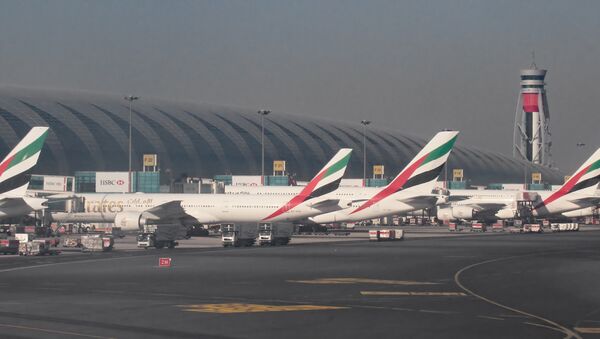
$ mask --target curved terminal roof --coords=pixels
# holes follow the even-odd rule
[[[6,154],[31,127],[37,125],[51,126],[51,131],[36,171],[41,174],[71,175],[76,171],[125,171],[128,166],[128,103],[120,96],[77,91],[44,90],[13,87],[0,87],[0,154]],[[226,107],[204,104],[167,101],[149,98],[133,102],[133,169],[141,170],[142,153],[157,153],[161,170],[169,172],[174,178],[183,173],[193,176],[212,177],[217,174],[260,174],[260,120],[255,110]],[[313,176],[340,147],[350,147],[355,150],[346,177],[362,178],[362,126],[358,123],[337,122],[282,114],[276,111],[265,119],[265,173],[271,172],[273,160],[286,160],[288,172],[297,174],[298,179],[305,180]],[[475,184],[523,182],[525,167],[528,173],[541,171],[544,181],[556,184],[563,182],[562,173],[511,158],[500,154],[463,146],[456,146],[450,158],[449,175],[454,168],[464,168],[465,178]],[[384,164],[387,176],[395,176],[428,140],[412,137],[399,132],[370,126],[367,136],[368,164]]]

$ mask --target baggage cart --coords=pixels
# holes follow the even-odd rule
[[[104,235],[105,236],[97,235],[85,235],[81,237],[81,248],[83,252],[101,252],[112,251],[114,244],[114,240],[112,237]]]

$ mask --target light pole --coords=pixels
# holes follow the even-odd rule
[[[367,126],[372,122],[368,120],[362,120],[361,123],[363,126],[363,187],[366,186],[366,169],[367,165],[366,146],[366,134]]]
[[[132,102],[139,99],[139,97],[138,96],[128,95],[123,98],[129,102],[129,141],[128,150],[129,164],[128,169],[129,185],[128,190],[131,194],[132,188],[132,133]]]
[[[272,112],[269,110],[259,110],[256,112],[260,115],[261,119],[261,185],[264,185],[264,130],[265,132],[264,123],[264,117]]]

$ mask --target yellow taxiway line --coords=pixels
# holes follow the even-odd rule
[[[329,306],[317,305],[270,305],[254,304],[232,303],[226,303],[222,304],[203,304],[181,305],[176,305],[184,311],[190,312],[211,313],[227,314],[234,313],[245,313],[268,312],[299,311],[311,311],[328,310],[347,309],[348,307]]]
[[[316,284],[371,284],[394,285],[435,285],[439,283],[431,282],[425,282],[402,280],[385,280],[379,279],[357,278],[321,278],[323,279],[303,280],[286,280],[291,283]]]
[[[600,327],[576,327],[574,328],[577,332],[581,333],[588,334],[600,334]]]
[[[432,292],[402,291],[360,291],[361,295],[370,296],[466,296],[466,294],[461,292]]]

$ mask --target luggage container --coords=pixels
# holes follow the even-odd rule
[[[62,247],[67,247],[72,248],[77,247],[81,247],[81,237],[77,235],[65,235],[61,237]]]
[[[551,225],[551,231],[554,232],[579,231],[579,223],[554,223],[552,224]]]
[[[543,231],[542,226],[539,224],[529,224],[530,232],[533,233],[542,233]]]
[[[104,235],[105,236],[97,235],[85,235],[81,237],[81,248],[83,252],[104,252],[112,250],[114,245],[114,241],[113,237],[108,236]]]
[[[25,233],[16,233],[15,235],[15,239],[21,241],[19,242],[26,243],[32,241],[34,238],[35,237],[31,234]]]
[[[401,230],[381,229],[381,230],[380,230],[373,229],[369,230],[369,240],[372,241],[380,241],[397,240],[401,240],[403,237],[403,230]]]
[[[472,223],[471,226],[471,231],[474,232],[484,232],[486,231],[486,227],[484,223]]]
[[[19,242],[19,255],[28,256],[32,255],[36,256],[49,255],[56,255],[60,253],[60,251],[50,249],[50,242],[47,240],[35,240],[28,242]]]
[[[492,224],[492,232],[503,232],[504,230],[504,226],[503,222],[497,222]]]
[[[19,245],[20,241],[19,240],[11,239],[1,239],[0,242],[0,253],[5,254],[3,255],[10,254],[18,254],[19,252]]]
[[[509,233],[522,233],[523,231],[521,227],[515,226],[510,226],[508,229]]]

